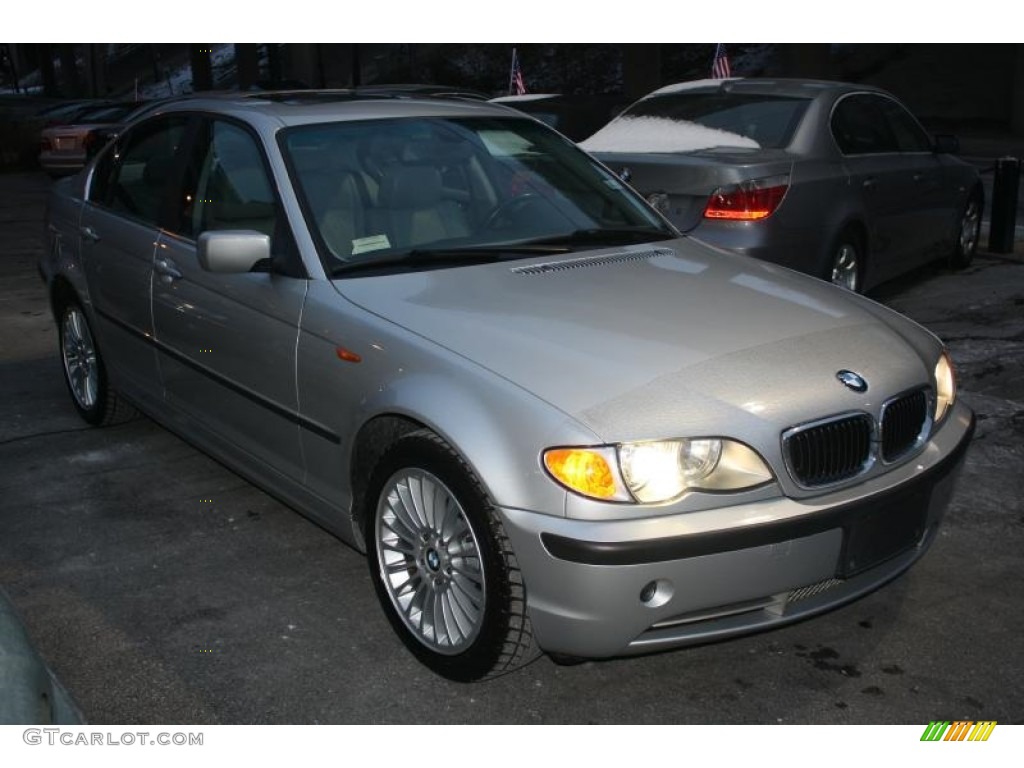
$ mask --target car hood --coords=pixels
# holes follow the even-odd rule
[[[922,356],[938,344],[926,331],[898,315],[843,290],[774,265],[719,251],[687,239],[676,241],[498,263],[334,281],[337,290],[354,303],[483,366],[569,414],[607,441],[721,433],[724,418],[739,429],[746,420],[752,430],[771,424],[791,424],[845,410],[877,408],[878,398],[928,382],[929,373]],[[839,369],[853,370],[869,381],[869,392],[857,395],[835,379]]]

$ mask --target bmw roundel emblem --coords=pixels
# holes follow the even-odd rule
[[[855,392],[862,393],[868,389],[868,384],[866,380],[858,374],[848,370],[844,369],[836,372],[836,378],[845,386],[849,389]]]

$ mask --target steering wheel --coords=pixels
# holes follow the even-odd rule
[[[510,217],[515,215],[526,208],[541,201],[541,197],[535,193],[528,192],[523,194],[512,197],[500,203],[493,207],[486,217],[484,225],[486,229],[495,229],[503,217]]]

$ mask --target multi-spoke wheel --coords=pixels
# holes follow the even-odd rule
[[[486,605],[486,578],[481,565],[479,544],[462,507],[450,489],[433,474],[418,469],[406,468],[393,475],[385,485],[376,522],[377,559],[383,581],[393,606],[410,632],[431,650],[447,655],[456,654],[471,646],[479,632]]]
[[[968,199],[961,214],[954,244],[949,260],[951,268],[958,269],[965,268],[971,264],[978,246],[982,214],[982,197],[976,190]]]
[[[105,368],[86,316],[80,305],[74,300],[66,302],[61,309],[59,325],[60,349],[65,377],[74,405],[84,420],[93,425],[107,425],[125,421],[136,415],[135,410],[121,399],[109,385]]]
[[[367,540],[370,569],[381,604],[406,646],[434,671],[452,679],[469,681],[510,671],[537,655],[525,606],[525,593],[517,564],[498,517],[475,477],[458,455],[435,434],[421,430],[404,437],[387,451],[372,474],[368,499]]]

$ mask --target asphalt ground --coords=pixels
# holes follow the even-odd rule
[[[655,655],[559,667],[545,656],[523,670],[488,683],[462,685],[441,680],[414,661],[392,632],[375,600],[363,556],[146,418],[105,430],[90,428],[77,418],[62,380],[55,333],[35,266],[43,241],[43,204],[50,181],[39,174],[0,175],[0,584],[18,608],[42,653],[93,723],[881,723],[924,724],[941,718],[1024,723],[1024,504],[1024,257],[983,255],[963,274],[930,267],[883,287],[875,297],[922,322],[947,340],[961,371],[961,395],[979,414],[977,434],[941,534],[925,558],[899,580],[851,605],[781,630]]]

